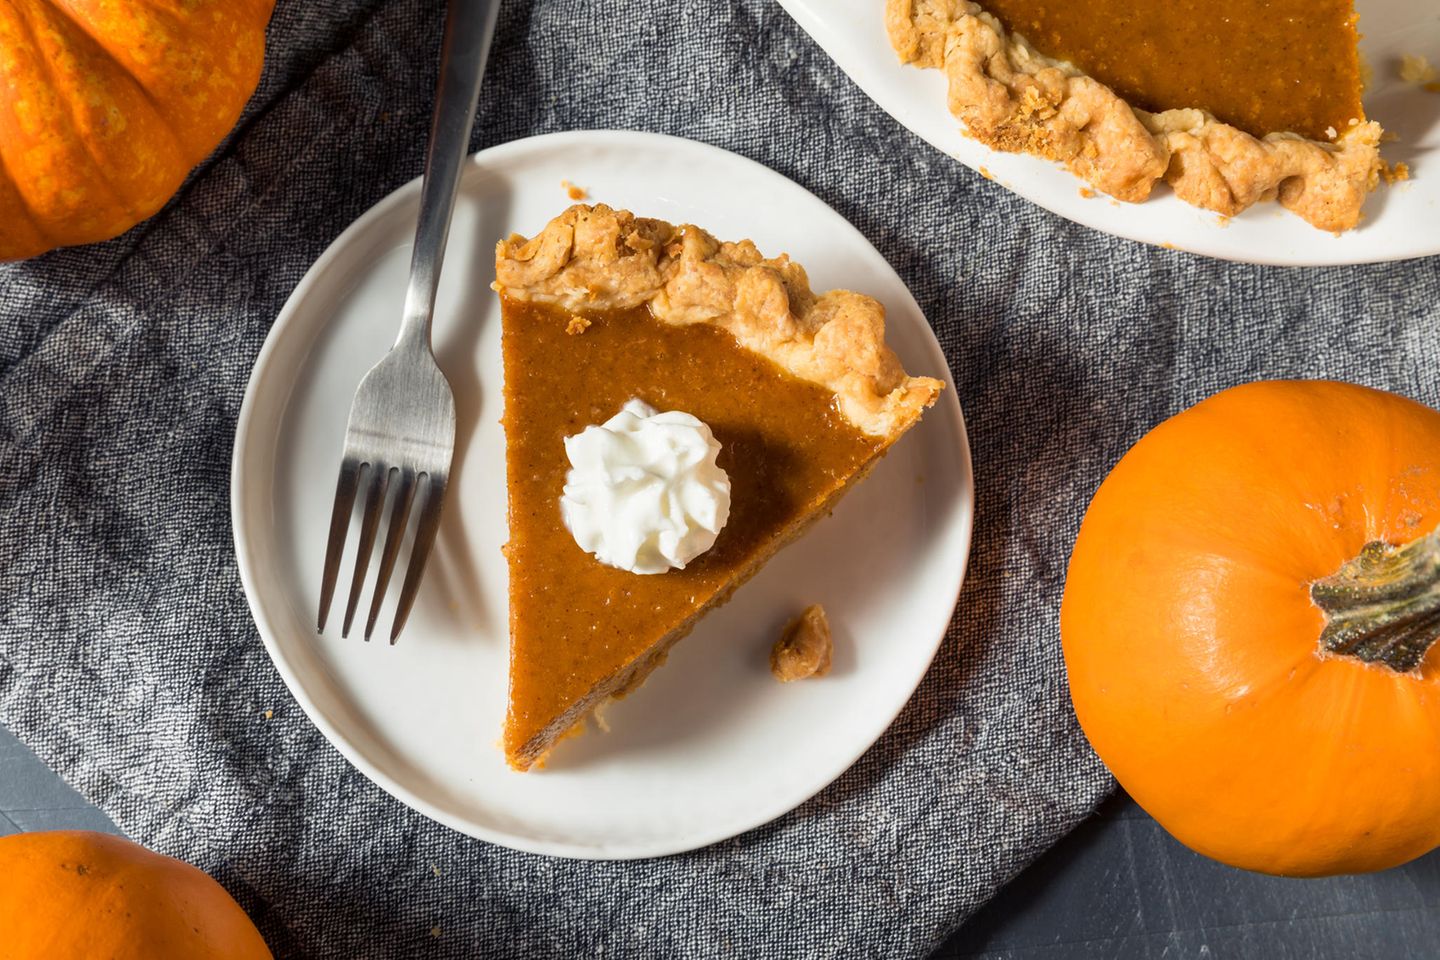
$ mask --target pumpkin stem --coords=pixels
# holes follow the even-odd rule
[[[1326,625],[1320,637],[1320,648],[1328,653],[1349,656],[1367,663],[1378,663],[1403,674],[1415,670],[1440,635],[1440,530],[1400,547],[1377,540],[1365,545],[1358,556],[1344,564],[1336,573],[1311,584],[1311,600],[1326,614]]]

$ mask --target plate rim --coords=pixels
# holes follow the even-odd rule
[[[999,179],[965,155],[972,145],[997,158],[1033,159],[1019,154],[1003,154],[965,136],[962,121],[953,118],[952,132],[962,143],[945,143],[914,113],[921,105],[896,102],[896,98],[882,90],[868,71],[847,69],[837,52],[845,36],[843,31],[829,29],[816,0],[777,0],[780,6],[848,79],[856,85],[873,104],[914,135],[945,156],[1004,188],[1010,193],[1066,221],[1106,235],[1160,249],[1175,250],[1229,262],[1293,268],[1351,266],[1402,262],[1440,255],[1440,232],[1429,247],[1418,240],[1412,249],[1370,254],[1367,246],[1333,256],[1285,256],[1254,252],[1210,239],[1196,243],[1157,239],[1140,227],[1113,224],[1102,215],[1089,215],[1089,205],[1080,214],[1039,196],[1042,191],[1022,191],[1005,180]],[[1085,181],[1064,170],[1057,171],[1074,180],[1078,193],[1087,186]],[[1404,183],[1385,186],[1389,190],[1404,189]]]
[[[956,533],[959,559],[950,606],[951,614],[935,638],[911,689],[872,738],[860,738],[859,748],[835,772],[800,799],[760,807],[758,812],[709,830],[695,831],[682,842],[627,841],[618,845],[565,842],[505,832],[456,815],[412,791],[369,760],[315,703],[282,649],[263,602],[248,531],[258,521],[245,501],[249,485],[244,464],[257,443],[279,444],[279,435],[265,437],[258,428],[259,385],[306,300],[339,258],[400,205],[418,205],[421,177],[413,178],[382,197],[336,236],[295,285],[270,327],[249,374],[237,420],[230,464],[230,511],[237,568],[253,623],[269,658],[306,717],[347,762],[380,789],[410,809],[461,834],[518,851],[568,859],[616,861],[659,857],[697,850],[740,835],[783,817],[830,786],[886,735],[926,678],[958,608],[973,542],[975,505],[974,470],[969,432],[948,360],[909,287],[869,239],[844,217],[802,185],[751,158],[699,141],[654,132],[608,129],[559,131],[503,142],[467,156],[465,171],[536,149],[573,149],[595,139],[633,143],[636,147],[699,151],[801,191],[829,209],[887,268],[919,317],[925,319],[928,336],[920,339],[940,368],[947,388],[938,402],[949,407],[958,429],[957,466],[963,477],[956,501],[961,518]],[[277,402],[283,414],[289,397]]]

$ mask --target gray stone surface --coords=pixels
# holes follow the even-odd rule
[[[4,727],[0,725],[0,836],[19,832],[56,829],[84,829],[118,833],[120,832],[99,809],[90,804],[40,761],[33,752]]]
[[[1265,960],[1418,957],[1436,956],[1440,936],[1440,854],[1433,853],[1407,865],[1378,874],[1306,880],[1269,877],[1229,868],[1191,852],[1172,838],[1128,797],[1120,795],[1007,886],[938,952],[935,958],[1013,960],[1165,958],[1171,960],[1238,957]]]

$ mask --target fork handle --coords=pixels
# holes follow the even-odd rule
[[[422,185],[419,216],[401,330],[395,345],[416,340],[428,351],[434,305],[456,197],[477,106],[479,92],[497,16],[499,0],[448,0],[438,84]]]

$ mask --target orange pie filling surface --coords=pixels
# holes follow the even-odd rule
[[[635,681],[642,679],[656,643],[754,570],[806,518],[830,501],[887,445],[884,439],[863,434],[839,413],[833,392],[787,373],[768,359],[741,347],[729,332],[708,324],[677,325],[658,322],[644,304],[631,310],[575,314],[564,308],[504,298],[502,304],[510,539],[506,551],[510,575],[511,678],[504,746],[508,757],[528,760],[538,737],[617,677],[616,664],[635,664]],[[730,516],[713,547],[680,570],[646,576],[604,565],[579,547],[562,520],[560,502],[569,465],[563,440],[605,421],[633,398],[659,409],[689,412],[709,426],[722,447],[717,462],[728,473],[732,487]]]
[[[1134,105],[1152,112],[1195,106],[1256,137],[1278,132],[1292,132],[1317,141],[1328,141],[1366,117],[1359,98],[1362,86],[1357,46],[1356,18],[1351,0],[1169,0],[1159,5],[1123,0],[982,0],[983,7],[1049,57],[1069,61]]]

